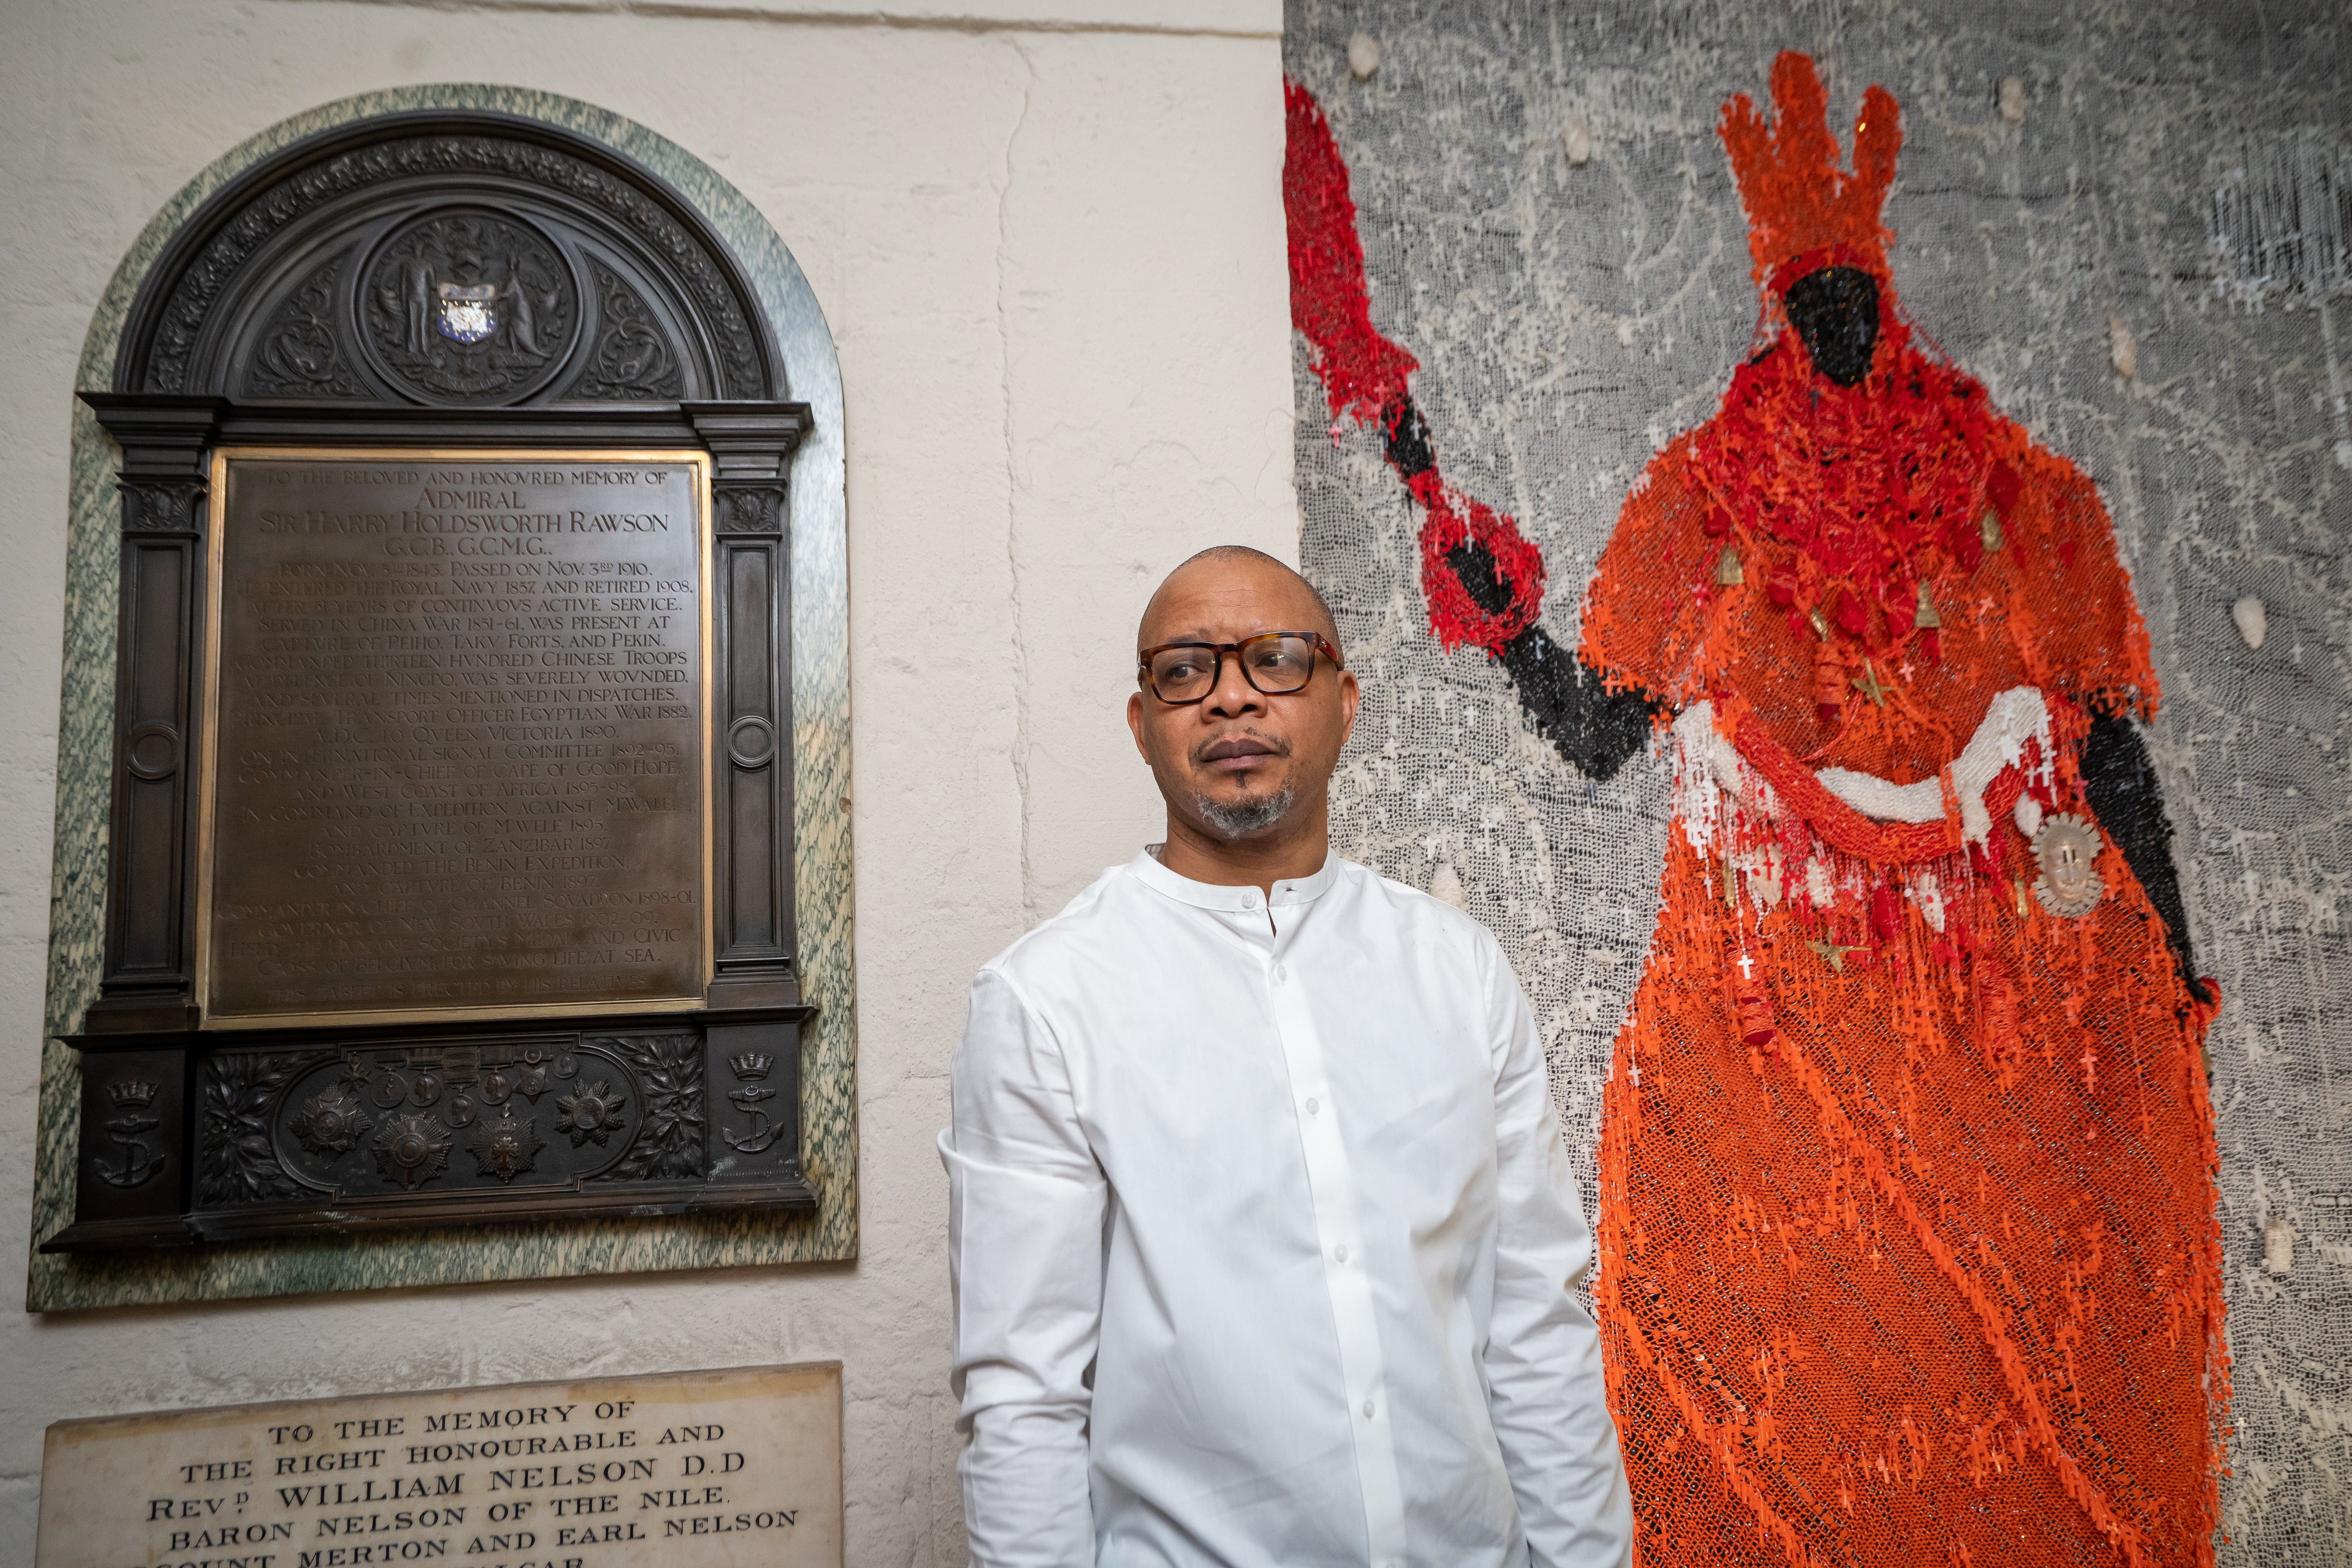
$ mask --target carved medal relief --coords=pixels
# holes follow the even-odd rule
[[[552,237],[520,218],[469,207],[432,212],[405,225],[383,240],[371,258],[358,303],[365,346],[378,370],[394,386],[422,402],[518,402],[551,381],[569,355],[580,325],[580,288]]]
[[[202,1069],[200,1206],[215,1208],[331,1194],[352,1197],[601,1181],[698,1181],[705,1175],[703,1055],[699,1037],[683,1034],[562,1036],[425,1047],[313,1048],[294,1052],[222,1051],[208,1058]],[[111,1180],[144,1179],[152,1156],[136,1144],[134,1085],[124,1088],[123,1149],[104,1155]]]

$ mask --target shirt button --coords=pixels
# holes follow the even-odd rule
[[[1286,967],[1278,963],[1274,970],[1274,977],[1276,982],[1282,982],[1286,980]]]
[[[1244,909],[1255,909],[1258,900],[1256,893],[1253,891],[1244,894],[1243,904]]]
[[[1367,1398],[1362,1406],[1362,1411],[1366,1419],[1371,1419],[1375,1413],[1375,1401]]]
[[[1311,1118],[1319,1112],[1319,1103],[1318,1100],[1310,1097],[1305,1102],[1305,1110]]]
[[[1345,1244],[1340,1244],[1335,1247],[1335,1258],[1341,1263],[1345,1263],[1349,1256],[1349,1249]]]

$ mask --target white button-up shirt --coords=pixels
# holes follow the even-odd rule
[[[981,1568],[1372,1564],[1573,1568],[1628,1562],[1633,1519],[1592,1320],[1570,1290],[1592,1257],[1529,1009],[1496,942],[1466,915],[1334,856],[1317,875],[1261,892],[1181,879],[1147,854],[1114,869],[979,973],[952,1073],[953,1126],[940,1141],[950,1179],[955,1382],[970,1441],[961,1465],[973,1561]]]

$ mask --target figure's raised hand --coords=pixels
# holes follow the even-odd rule
[[[1594,778],[1608,779],[1649,737],[1654,705],[1638,690],[1609,691],[1600,675],[1553,640],[1539,624],[1547,579],[1542,554],[1508,517],[1447,485],[1440,475],[1428,426],[1407,389],[1415,359],[1373,328],[1346,169],[1319,108],[1303,87],[1286,88],[1289,131],[1285,179],[1294,321],[1311,345],[1310,367],[1323,384],[1333,420],[1379,421],[1389,462],[1422,509],[1420,576],[1432,629],[1449,652],[1466,643],[1483,648],[1507,671],[1533,725],[1566,759]]]

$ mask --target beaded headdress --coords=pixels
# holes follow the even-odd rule
[[[1853,134],[1853,173],[1843,172],[1837,142],[1827,126],[1825,93],[1811,58],[1786,50],[1777,57],[1770,76],[1776,119],[1769,126],[1746,93],[1735,95],[1725,106],[1718,126],[1747,214],[1755,280],[1776,291],[1821,264],[1857,265],[1885,277],[1885,252],[1893,236],[1879,221],[1892,179],[1902,138],[1898,107],[1893,96],[1876,84],[1866,89]]]

